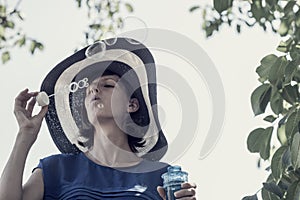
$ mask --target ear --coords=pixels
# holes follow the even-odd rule
[[[130,113],[133,113],[137,111],[139,108],[139,102],[137,98],[133,98],[129,100],[128,109],[126,110]]]

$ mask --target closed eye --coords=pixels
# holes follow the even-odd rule
[[[114,85],[106,85],[108,84],[104,85],[104,87],[109,88],[114,88]]]

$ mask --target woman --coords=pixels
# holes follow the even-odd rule
[[[166,172],[167,164],[159,162],[167,150],[167,143],[159,124],[157,111],[155,106],[157,102],[155,66],[153,58],[150,52],[144,45],[125,38],[118,38],[116,43],[103,49],[103,41],[77,52],[57,65],[47,76],[42,85],[41,90],[46,92],[51,97],[49,106],[44,106],[36,116],[31,115],[36,102],[35,97],[38,92],[29,92],[27,88],[16,97],[14,110],[19,126],[19,130],[14,147],[0,180],[0,199],[119,199],[165,199],[165,193],[162,187],[161,175]],[[42,159],[33,172],[27,183],[22,187],[22,178],[26,157],[37,136],[45,115],[49,131],[56,145],[63,154],[55,155]],[[177,191],[175,195],[177,199],[195,199],[195,184],[189,183],[184,183],[181,190]],[[108,39],[105,44],[112,44]]]

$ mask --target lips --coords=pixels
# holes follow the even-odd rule
[[[101,98],[97,96],[93,96],[90,101],[90,102],[99,101],[101,100]]]

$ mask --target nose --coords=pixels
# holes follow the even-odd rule
[[[90,88],[90,93],[95,94],[96,94],[100,93],[100,89],[96,86],[98,85],[91,85]]]

